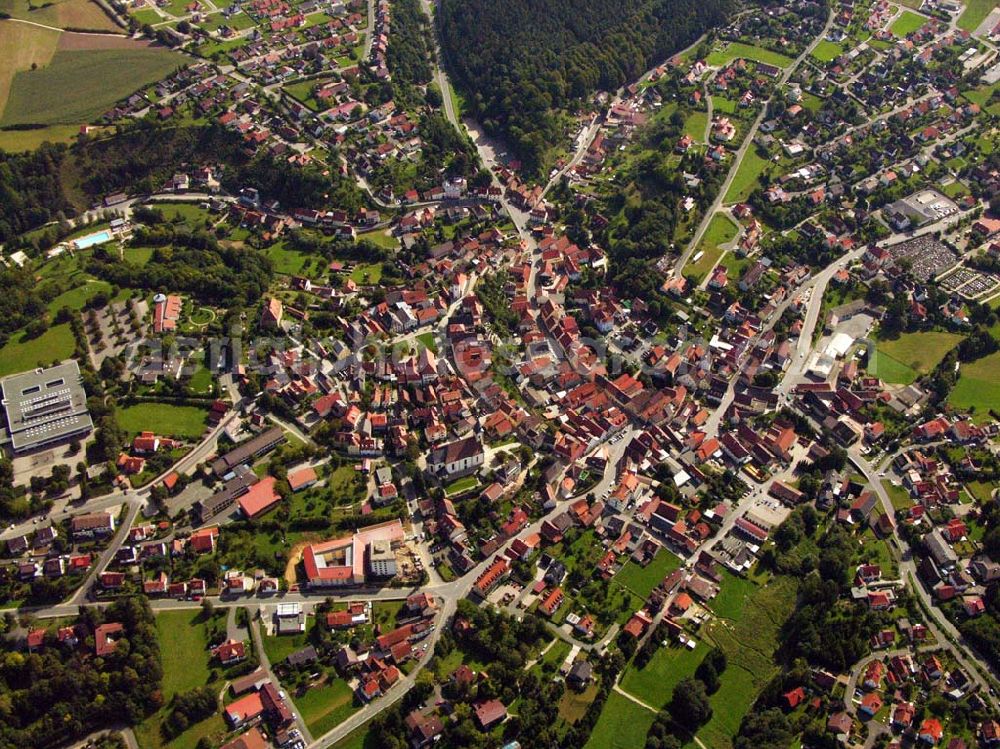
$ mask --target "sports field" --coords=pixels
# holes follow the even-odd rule
[[[181,64],[184,58],[164,48],[141,45],[125,49],[61,49],[54,54],[48,64],[35,70],[22,70],[13,77],[0,125],[85,123],[97,118],[119,100],[148,84],[164,77]]]
[[[14,19],[25,20],[42,25],[65,29],[110,32],[124,34],[123,30],[113,22],[93,0],[50,0],[34,2],[30,0],[0,0],[0,11]]]
[[[902,335],[894,340],[879,341],[868,367],[869,371],[887,383],[898,384],[910,384],[920,376],[931,372],[951,349],[962,339],[958,334],[943,332],[916,332]]]

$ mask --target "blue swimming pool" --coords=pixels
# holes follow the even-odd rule
[[[105,243],[112,239],[111,231],[104,230],[79,238],[74,241],[77,249],[81,250]]]

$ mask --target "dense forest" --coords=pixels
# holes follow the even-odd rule
[[[447,63],[476,117],[480,118],[488,131],[503,135],[528,172],[538,172],[544,165],[544,154],[559,136],[558,110],[599,90],[614,90],[693,41],[708,28],[723,23],[734,5],[732,0],[558,0],[544,4],[527,0],[444,0],[441,7],[443,44]]]
[[[144,598],[130,598],[113,603],[105,609],[89,608],[82,611],[83,624],[90,633],[101,622],[122,622],[124,633],[113,653],[102,657],[93,657],[93,635],[89,634],[75,651],[59,647],[52,632],[47,636],[46,645],[41,651],[30,654],[5,646],[0,671],[0,749],[27,749],[60,745],[100,728],[124,724],[134,725],[160,706],[162,670],[153,614]]]

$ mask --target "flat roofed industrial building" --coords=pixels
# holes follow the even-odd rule
[[[48,446],[52,444],[89,433],[94,426],[86,404],[86,394],[83,387],[78,363],[73,359],[50,368],[34,370],[10,376],[0,381],[0,387],[7,425],[8,437],[15,454]]]

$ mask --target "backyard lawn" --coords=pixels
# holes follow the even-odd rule
[[[191,439],[195,439],[201,436],[206,428],[208,411],[194,406],[181,406],[164,403],[139,403],[118,410],[118,419],[120,426],[130,435],[136,435],[143,431],[154,431],[157,435]]]
[[[894,484],[888,480],[883,480],[883,487],[888,495],[894,509],[899,510],[905,510],[910,508],[914,504],[908,491],[903,486]]]
[[[312,623],[311,619],[307,618],[306,632],[293,635],[269,635],[262,628],[261,635],[264,652],[272,666],[281,663],[292,653],[305,647],[308,643],[308,630]]]
[[[921,28],[927,21],[926,17],[910,11],[905,11],[890,25],[890,31],[894,36],[904,37]]]
[[[371,264],[360,264],[355,267],[350,276],[353,281],[360,285],[371,285],[378,284],[382,275],[382,263],[373,263]]]
[[[337,678],[331,683],[309,689],[300,697],[294,697],[293,700],[313,736],[321,736],[345,720],[359,708],[355,705],[353,692],[344,680]]]
[[[834,42],[824,39],[818,43],[811,53],[812,57],[821,62],[828,63],[838,58],[844,51],[842,46]]]
[[[614,577],[614,581],[645,599],[654,588],[671,572],[679,567],[681,562],[679,558],[665,549],[661,549],[653,561],[644,567],[630,560],[623,567]]]

